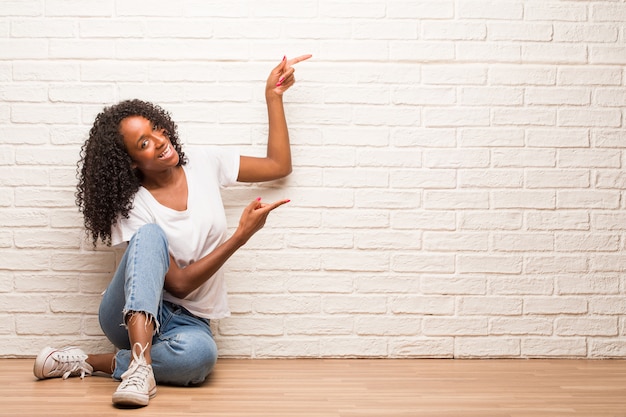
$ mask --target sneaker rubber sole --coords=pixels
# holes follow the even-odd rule
[[[150,399],[155,397],[157,392],[157,388],[155,386],[147,395],[135,392],[115,392],[112,397],[112,401],[114,405],[126,407],[138,407],[147,406]]]

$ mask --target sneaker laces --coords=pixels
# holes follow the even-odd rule
[[[122,390],[132,386],[142,389],[145,385],[146,381],[150,374],[150,365],[146,363],[144,353],[149,345],[147,344],[143,348],[140,343],[136,343],[131,350],[133,358],[128,370],[124,373],[129,376],[123,379],[120,385],[119,389]],[[140,352],[139,356],[135,351],[135,346],[139,345]]]
[[[84,379],[85,375],[91,375],[91,371],[85,361],[87,359],[87,355],[80,353],[79,354],[75,348],[70,348],[55,352],[52,356],[56,363],[55,368],[50,372],[56,372],[63,373],[63,379],[67,379],[70,375],[79,371],[81,379]]]

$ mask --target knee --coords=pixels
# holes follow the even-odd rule
[[[174,339],[169,341],[169,347],[172,355],[170,358],[173,372],[169,375],[162,377],[163,382],[184,386],[200,384],[205,380],[212,371],[217,361],[218,356],[217,347],[211,336],[203,333],[185,333],[183,332]]]
[[[142,226],[138,229],[130,240],[129,247],[141,252],[148,252],[153,254],[159,259],[169,263],[169,256],[168,241],[164,231],[158,224],[150,223]]]
[[[164,231],[158,224],[154,223],[147,223],[139,228],[136,232],[133,238],[137,238],[139,236],[146,238],[150,240],[161,242],[167,244],[167,239]]]

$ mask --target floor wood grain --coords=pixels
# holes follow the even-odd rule
[[[0,363],[0,416],[212,416],[235,417],[407,417],[411,416],[448,417],[559,417],[574,416],[597,417],[626,417],[626,360],[464,360],[328,359],[256,360],[220,359],[212,377],[199,387],[187,388],[160,386],[157,395],[146,408],[131,410],[117,409],[111,405],[111,396],[118,383],[105,376],[37,381],[32,374],[33,361],[24,359],[2,359]]]

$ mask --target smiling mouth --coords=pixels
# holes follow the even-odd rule
[[[168,144],[166,148],[158,157],[159,159],[163,159],[168,157],[172,154],[173,150],[171,144]]]

